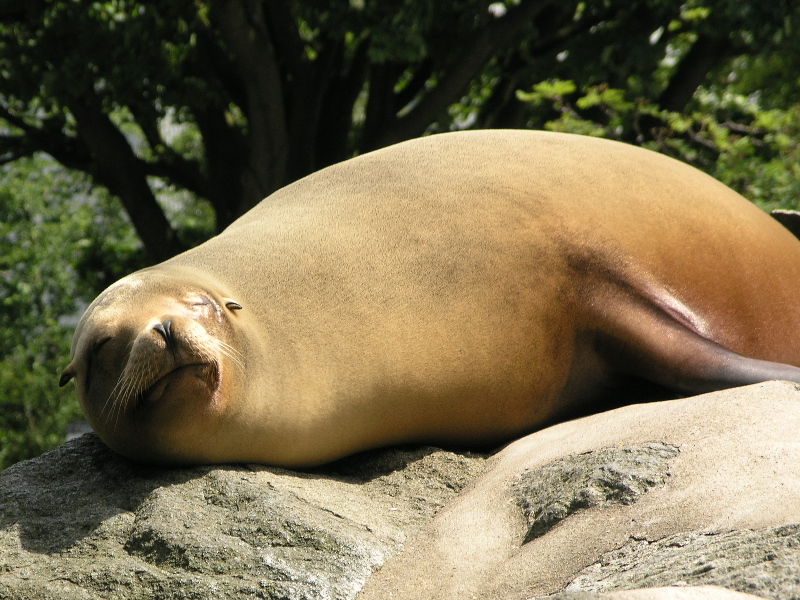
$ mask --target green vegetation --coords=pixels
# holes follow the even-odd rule
[[[102,189],[93,189],[88,179],[70,172],[50,159],[38,157],[33,159],[21,159],[3,168],[0,189],[0,468],[40,453],[62,442],[67,422],[81,417],[74,395],[56,387],[60,372],[68,362],[71,334],[80,311],[96,292],[131,270],[144,265],[141,243],[126,220],[119,215],[117,205]]]
[[[552,117],[540,126],[546,129],[630,141],[634,139],[642,146],[674,157],[700,168],[736,190],[767,211],[778,208],[799,209],[800,202],[800,104],[782,108],[763,109],[756,95],[737,94],[731,89],[699,89],[685,112],[661,110],[656,104],[641,98],[629,100],[625,91],[604,85],[587,87],[579,92],[573,81],[553,80],[536,84],[531,92],[517,91],[518,98],[537,107],[548,107]],[[650,126],[649,137],[642,134],[643,126]],[[604,116],[599,120],[592,119],[598,112]]]
[[[363,152],[423,134],[461,128],[545,128],[610,137],[665,152],[700,167],[766,207],[797,207],[800,78],[800,5],[789,0],[597,0],[462,0],[444,3],[430,0],[109,0],[0,0],[0,379],[0,468],[60,442],[65,423],[77,415],[73,394],[54,385],[67,360],[70,331],[81,309],[107,284],[138,266],[164,259],[211,236],[272,191],[312,171]]]

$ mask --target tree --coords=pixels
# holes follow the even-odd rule
[[[74,398],[59,394],[54,382],[66,362],[71,327],[81,309],[104,287],[126,273],[201,241],[227,224],[273,190],[312,171],[363,152],[429,132],[486,127],[545,128],[618,138],[679,156],[770,207],[800,199],[798,81],[800,8],[785,0],[767,3],[751,0],[599,0],[585,3],[574,0],[351,0],[345,3],[320,0],[26,0],[0,0],[0,468],[63,441],[64,424],[79,413]],[[129,220],[118,214],[120,200]]]
[[[787,0],[766,3],[755,0],[606,0],[591,2],[572,0],[464,0],[443,3],[432,0],[163,0],[150,1],[0,0],[0,121],[0,161],[9,162],[40,151],[48,153],[65,166],[86,173],[119,198],[153,260],[162,260],[189,245],[191,233],[175,227],[154,193],[154,185],[184,189],[212,205],[219,230],[271,192],[297,178],[352,155],[434,131],[468,127],[540,127],[554,116],[552,108],[521,101],[515,92],[551,78],[575,81],[578,91],[603,83],[677,113],[685,109],[702,83],[735,72],[731,61],[745,57],[765,71],[780,67],[781,50],[794,41],[800,10]],[[781,77],[783,88],[771,90],[774,102],[786,101],[797,88],[789,77]],[[629,134],[645,138],[662,124],[656,119]]]
[[[70,339],[77,316],[96,292],[132,269],[144,265],[140,242],[128,223],[114,215],[113,202],[100,190],[92,190],[88,177],[76,176],[51,160],[38,157],[20,160],[0,170],[0,469],[24,458],[34,456],[62,442],[67,423],[81,415],[76,401],[61,394],[56,386],[58,375],[68,362]]]

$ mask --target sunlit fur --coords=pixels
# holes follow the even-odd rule
[[[557,420],[622,404],[778,379],[800,382],[800,242],[771,217],[713,178],[671,158],[618,142],[550,132],[476,131],[441,134],[403,143],[333,165],[277,191],[210,240],[163,263],[131,275],[102,293],[80,321],[62,383],[75,378],[79,401],[90,423],[109,446],[135,460],[175,464],[257,462],[289,467],[316,465],[369,448],[399,443],[424,443],[489,449]]]
[[[116,384],[109,395],[100,413],[100,419],[113,423],[116,429],[121,414],[132,408],[135,403],[141,402],[145,393],[170,371],[186,365],[205,365],[201,371],[210,389],[217,390],[223,357],[227,357],[240,372],[245,373],[241,354],[233,347],[222,340],[209,334],[201,324],[191,319],[184,319],[177,321],[173,318],[174,340],[174,348],[168,348],[164,338],[154,331],[151,325],[142,330],[132,343],[123,369]],[[165,355],[172,359],[164,362]]]

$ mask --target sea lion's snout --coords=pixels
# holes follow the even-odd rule
[[[161,335],[168,348],[173,347],[175,342],[174,341],[172,333],[172,319],[167,318],[160,322],[153,325],[152,328],[154,330],[160,335]]]
[[[121,369],[117,382],[107,398],[100,398],[100,402],[114,404],[118,410],[132,410],[142,405],[160,401],[178,400],[184,393],[177,383],[182,382],[184,388],[214,396],[219,382],[221,358],[218,339],[202,324],[203,319],[191,314],[168,314],[152,320],[136,334],[131,345],[123,349],[124,353],[105,361],[107,366],[114,366]]]
[[[226,340],[231,330],[226,311],[242,310],[239,302],[226,298],[218,299],[205,292],[189,290],[176,294],[168,289],[160,290],[159,281],[141,277],[108,289],[87,312],[78,330],[71,363],[63,372],[59,381],[61,387],[75,378],[80,404],[95,429],[117,430],[127,418],[142,419],[145,413],[168,404],[176,406],[189,400],[196,401],[202,399],[213,402],[218,392],[226,356],[235,367],[242,362]]]

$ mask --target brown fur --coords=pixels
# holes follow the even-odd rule
[[[208,243],[127,279],[140,285],[131,295],[104,292],[79,325],[66,378],[75,374],[83,409],[106,443],[133,458],[174,462],[256,461],[295,466],[321,463],[366,448],[403,441],[477,446],[499,444],[576,411],[597,410],[606,400],[637,401],[658,390],[685,395],[775,378],[800,381],[800,352],[800,242],[776,222],[733,191],[689,166],[646,150],[599,139],[542,132],[486,131],[440,135],[400,144],[330,167],[276,192]],[[143,335],[158,339],[147,327],[171,317],[176,299],[187,292],[215,297],[221,319],[201,323],[207,334],[235,350],[221,355],[218,392],[203,391],[202,378],[177,377],[191,393],[174,384],[157,402],[108,402],[129,354],[128,344]],[[98,360],[108,368],[100,374],[87,373],[88,360],[103,335],[119,341],[101,346]],[[185,348],[178,334],[175,356],[149,346],[177,365]],[[234,298],[243,310],[227,309],[224,298]]]

